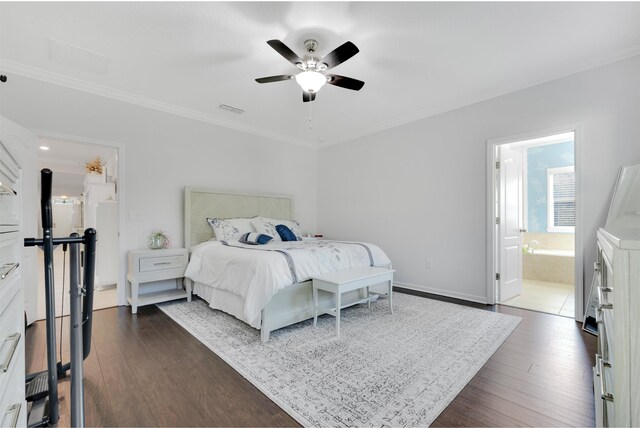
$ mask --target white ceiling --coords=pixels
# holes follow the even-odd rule
[[[293,143],[322,147],[455,108],[640,53],[640,3],[528,2],[465,3],[377,2],[161,2],[114,2],[22,3],[0,2],[0,71],[36,79]],[[300,88],[292,81],[260,85],[253,80],[257,77],[295,73],[296,69],[266,44],[267,39],[280,39],[301,56],[305,38],[317,38],[322,56],[349,39],[359,47],[361,53],[334,69],[335,73],[366,81],[360,93],[327,85],[319,92],[315,102],[302,104]],[[242,116],[218,109],[220,103],[246,110]],[[309,129],[310,114],[313,128]]]

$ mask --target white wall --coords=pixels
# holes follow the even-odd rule
[[[576,123],[583,123],[582,158],[577,161],[582,173],[585,283],[590,284],[592,276],[590,269],[595,259],[595,232],[604,224],[617,173],[621,165],[640,162],[640,56],[629,59],[358,139],[348,143],[329,147],[319,152],[318,209],[319,231],[332,238],[363,240],[379,244],[387,251],[397,271],[397,281],[442,294],[482,301],[486,298],[486,140]],[[433,260],[433,269],[425,269],[426,258]]]
[[[154,229],[162,229],[168,233],[173,246],[181,246],[183,242],[183,186],[203,186],[236,191],[289,194],[295,196],[295,215],[305,230],[316,230],[317,200],[316,153],[308,149],[229,129],[190,120],[17,76],[12,76],[11,80],[3,86],[1,95],[0,114],[25,127],[76,136],[79,141],[97,139],[121,143],[125,161],[125,171],[119,171],[120,190],[124,196],[126,219],[121,235],[127,249],[145,248],[147,235]],[[128,221],[129,212],[141,216],[142,221]],[[124,266],[126,261],[124,252],[120,259]]]
[[[142,221],[125,221],[123,233],[126,249],[143,248],[149,231],[159,227],[167,232],[176,246],[182,243],[182,190],[185,185],[207,186],[233,190],[292,194],[296,199],[296,215],[305,229],[341,239],[359,239],[380,244],[394,261],[398,281],[441,293],[476,300],[485,300],[486,254],[486,203],[485,176],[486,140],[580,122],[584,132],[582,159],[577,160],[583,171],[582,195],[585,233],[585,270],[595,258],[595,231],[604,221],[619,165],[640,162],[640,58],[636,57],[623,61],[365,137],[317,152],[228,129],[190,120],[16,76],[2,86],[0,114],[30,128],[122,143],[126,168],[118,173],[124,184],[124,204],[127,213],[141,214]],[[426,258],[433,259],[433,269],[425,269]]]

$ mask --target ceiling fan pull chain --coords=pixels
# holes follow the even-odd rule
[[[309,129],[312,129],[312,103],[308,103],[309,105],[309,115],[308,119],[309,123]]]

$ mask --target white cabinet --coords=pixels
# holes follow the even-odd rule
[[[115,183],[96,182],[90,179],[94,177],[90,173],[85,181],[84,202],[84,228],[95,228],[97,232],[96,262],[95,283],[96,287],[102,287],[116,284],[118,272],[118,241],[119,237],[118,218],[118,203],[116,199],[116,190]],[[98,179],[103,179],[101,175],[95,175]]]
[[[596,317],[598,324],[598,351],[594,373],[594,389],[596,393],[596,413],[598,426],[619,426],[623,427],[640,426],[640,229],[626,229],[606,228],[598,230],[598,261],[596,265],[596,277],[598,289],[598,307]]]
[[[128,271],[127,278],[129,285],[127,289],[128,302],[132,305],[132,313],[136,314],[139,306],[163,302],[187,297],[191,302],[191,282],[186,280],[186,292],[182,284],[188,261],[187,249],[177,248],[175,249],[140,250],[128,251]],[[141,293],[141,284],[165,280],[176,279],[176,289],[165,290],[147,293]]]
[[[22,203],[22,182],[19,162],[2,134],[0,141],[0,338],[0,426],[26,426],[25,375],[25,351],[24,340],[25,302],[23,286],[22,240],[20,211]]]
[[[96,210],[100,201],[116,201],[116,192],[115,183],[102,183],[86,182],[85,180],[84,195],[84,228],[96,228]]]

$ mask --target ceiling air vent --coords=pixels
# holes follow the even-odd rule
[[[222,104],[218,106],[220,109],[228,111],[236,114],[240,114],[244,113],[244,110],[239,108],[234,107],[229,105],[223,104]]]

